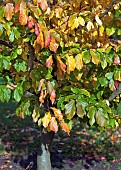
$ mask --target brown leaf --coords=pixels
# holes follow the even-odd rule
[[[20,4],[20,10],[19,21],[21,25],[26,25],[27,23],[28,17],[26,5],[26,2],[22,1]]]
[[[54,107],[51,107],[51,109],[52,109],[54,113],[56,118],[60,121],[63,119],[63,115],[60,110]]]
[[[67,133],[69,136],[70,134],[70,130],[67,124],[68,123],[62,122],[60,122],[60,125],[63,131]]]
[[[55,117],[51,117],[50,123],[49,126],[50,130],[55,132],[56,134],[58,131],[58,127],[57,122]]]
[[[14,7],[12,3],[7,3],[5,7],[5,14],[6,20],[11,21],[12,17],[14,13]]]

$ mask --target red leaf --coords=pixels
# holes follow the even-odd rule
[[[46,61],[46,67],[50,68],[52,66],[53,62],[52,56],[50,56]]]
[[[55,102],[56,94],[54,89],[53,88],[51,95],[50,94],[50,99],[53,106],[54,100]]]
[[[120,63],[120,57],[118,56],[114,56],[114,62],[116,65],[117,67]]]
[[[29,16],[27,21],[28,23],[28,28],[30,28],[30,29],[35,25],[35,21],[32,16]]]
[[[14,9],[14,13],[17,13],[20,9],[20,2],[16,2],[18,3],[16,4]]]
[[[47,10],[48,7],[47,0],[40,0],[39,3],[40,8],[44,11]]]
[[[118,88],[118,81],[115,80],[114,83],[115,87]]]
[[[35,23],[35,34],[38,35],[39,35],[40,32],[39,29],[38,25]]]

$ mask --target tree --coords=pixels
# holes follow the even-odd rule
[[[38,158],[38,170],[51,170],[49,154],[49,145],[51,144],[54,134],[58,132],[59,128],[70,135],[70,131],[73,123],[73,119],[80,119],[78,121],[88,123],[90,126],[97,125],[102,129],[107,128],[119,127],[121,120],[121,116],[120,112],[121,104],[120,100],[121,86],[121,66],[120,62],[121,58],[121,42],[120,38],[121,32],[121,21],[120,17],[121,11],[121,4],[120,0],[77,0],[73,1],[69,0],[59,0],[55,1],[39,0],[28,1],[22,0],[5,0],[0,3],[0,88],[0,98],[1,102],[8,101],[12,98],[17,101],[19,105],[16,111],[17,115],[23,118],[27,115],[32,116],[34,122],[43,128],[42,133],[40,151]]]

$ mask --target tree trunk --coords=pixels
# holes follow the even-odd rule
[[[52,132],[47,132],[43,131],[41,135],[40,147],[39,152],[37,156],[37,170],[51,170],[51,166],[50,155],[50,147],[51,147],[54,136],[54,132],[50,131]]]

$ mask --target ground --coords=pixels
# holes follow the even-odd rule
[[[50,149],[51,154],[52,170],[95,170],[121,170],[121,128],[113,130],[100,132],[99,130],[94,127],[88,128],[90,127],[86,126],[78,121],[74,121],[73,128],[70,136],[61,132],[55,135],[55,136],[51,150]],[[0,103],[0,144],[0,169],[7,170],[36,170],[36,159],[37,151],[39,146],[40,128],[36,126],[28,116],[24,121],[20,118],[15,116],[15,111],[16,103],[12,102],[2,104]]]

